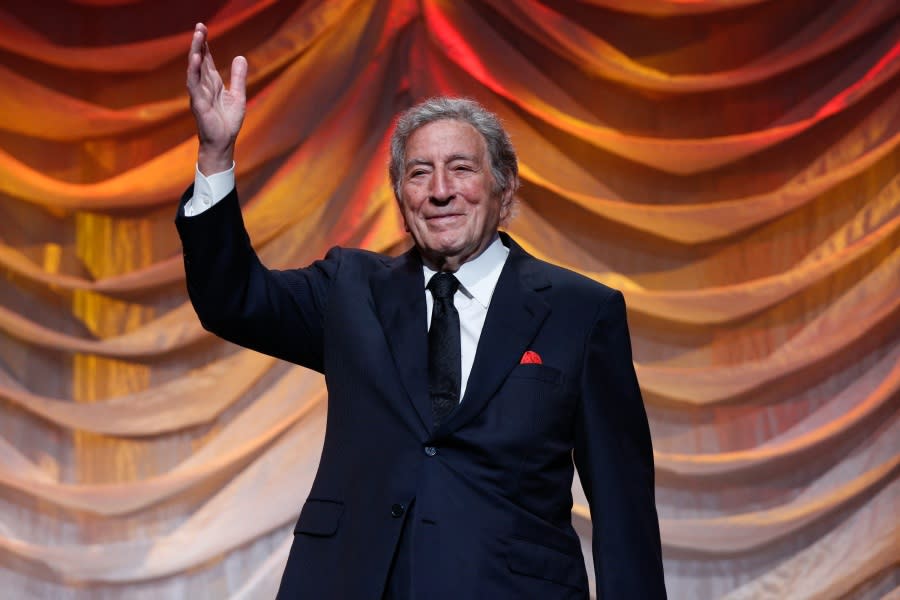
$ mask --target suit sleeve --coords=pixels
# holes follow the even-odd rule
[[[574,459],[591,510],[593,540],[592,544],[598,599],[637,598],[652,600],[666,598],[661,553],[659,526],[655,503],[653,455],[649,427],[633,364],[624,300],[620,292],[612,291],[601,305],[586,344],[581,384],[581,399],[576,430]]]
[[[175,223],[182,241],[187,287],[190,299],[204,328],[233,343],[320,371],[323,367],[323,327],[329,289],[340,262],[340,250],[333,250],[326,258],[305,269],[280,271],[267,269],[260,261],[252,247],[244,225],[236,190],[200,215],[185,218],[183,211],[184,204],[194,193],[190,187],[182,198]]]

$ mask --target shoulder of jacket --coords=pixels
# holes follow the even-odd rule
[[[394,261],[396,257],[391,256],[368,250],[355,248],[349,248],[338,246],[333,246],[327,252],[325,258],[334,260],[350,262],[362,264],[375,264],[388,265]]]
[[[552,287],[563,293],[576,294],[585,298],[592,298],[598,301],[609,299],[622,292],[614,288],[575,271],[561,266],[538,259],[532,259],[537,262],[540,273],[548,279]]]

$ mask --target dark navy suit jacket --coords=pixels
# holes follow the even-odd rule
[[[622,294],[574,273],[533,258],[504,233],[501,238],[510,251],[491,301],[464,398],[443,426],[433,428],[427,385],[427,328],[422,263],[415,249],[397,258],[337,247],[306,269],[271,271],[260,263],[245,232],[235,191],[230,196],[199,216],[175,220],[182,239],[189,294],[204,327],[230,341],[325,373],[329,396],[325,441],[317,475],[298,521],[278,598],[377,600],[386,595],[430,600],[509,599],[559,600],[588,598],[586,572],[579,539],[571,523],[573,466],[577,468],[591,508],[594,559],[599,598],[652,600],[665,597],[654,489],[653,457],[647,420],[633,366]],[[527,350],[537,352],[543,364],[519,364]]]

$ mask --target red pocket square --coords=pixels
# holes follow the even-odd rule
[[[523,354],[519,364],[542,364],[542,360],[539,354],[533,351],[529,350]]]

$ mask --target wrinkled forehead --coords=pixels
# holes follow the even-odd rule
[[[466,121],[457,119],[441,119],[424,124],[411,132],[406,141],[405,154],[405,163],[428,161],[437,161],[446,162],[450,160],[461,158],[480,161],[486,159],[487,149],[487,143],[483,136],[476,128]]]

